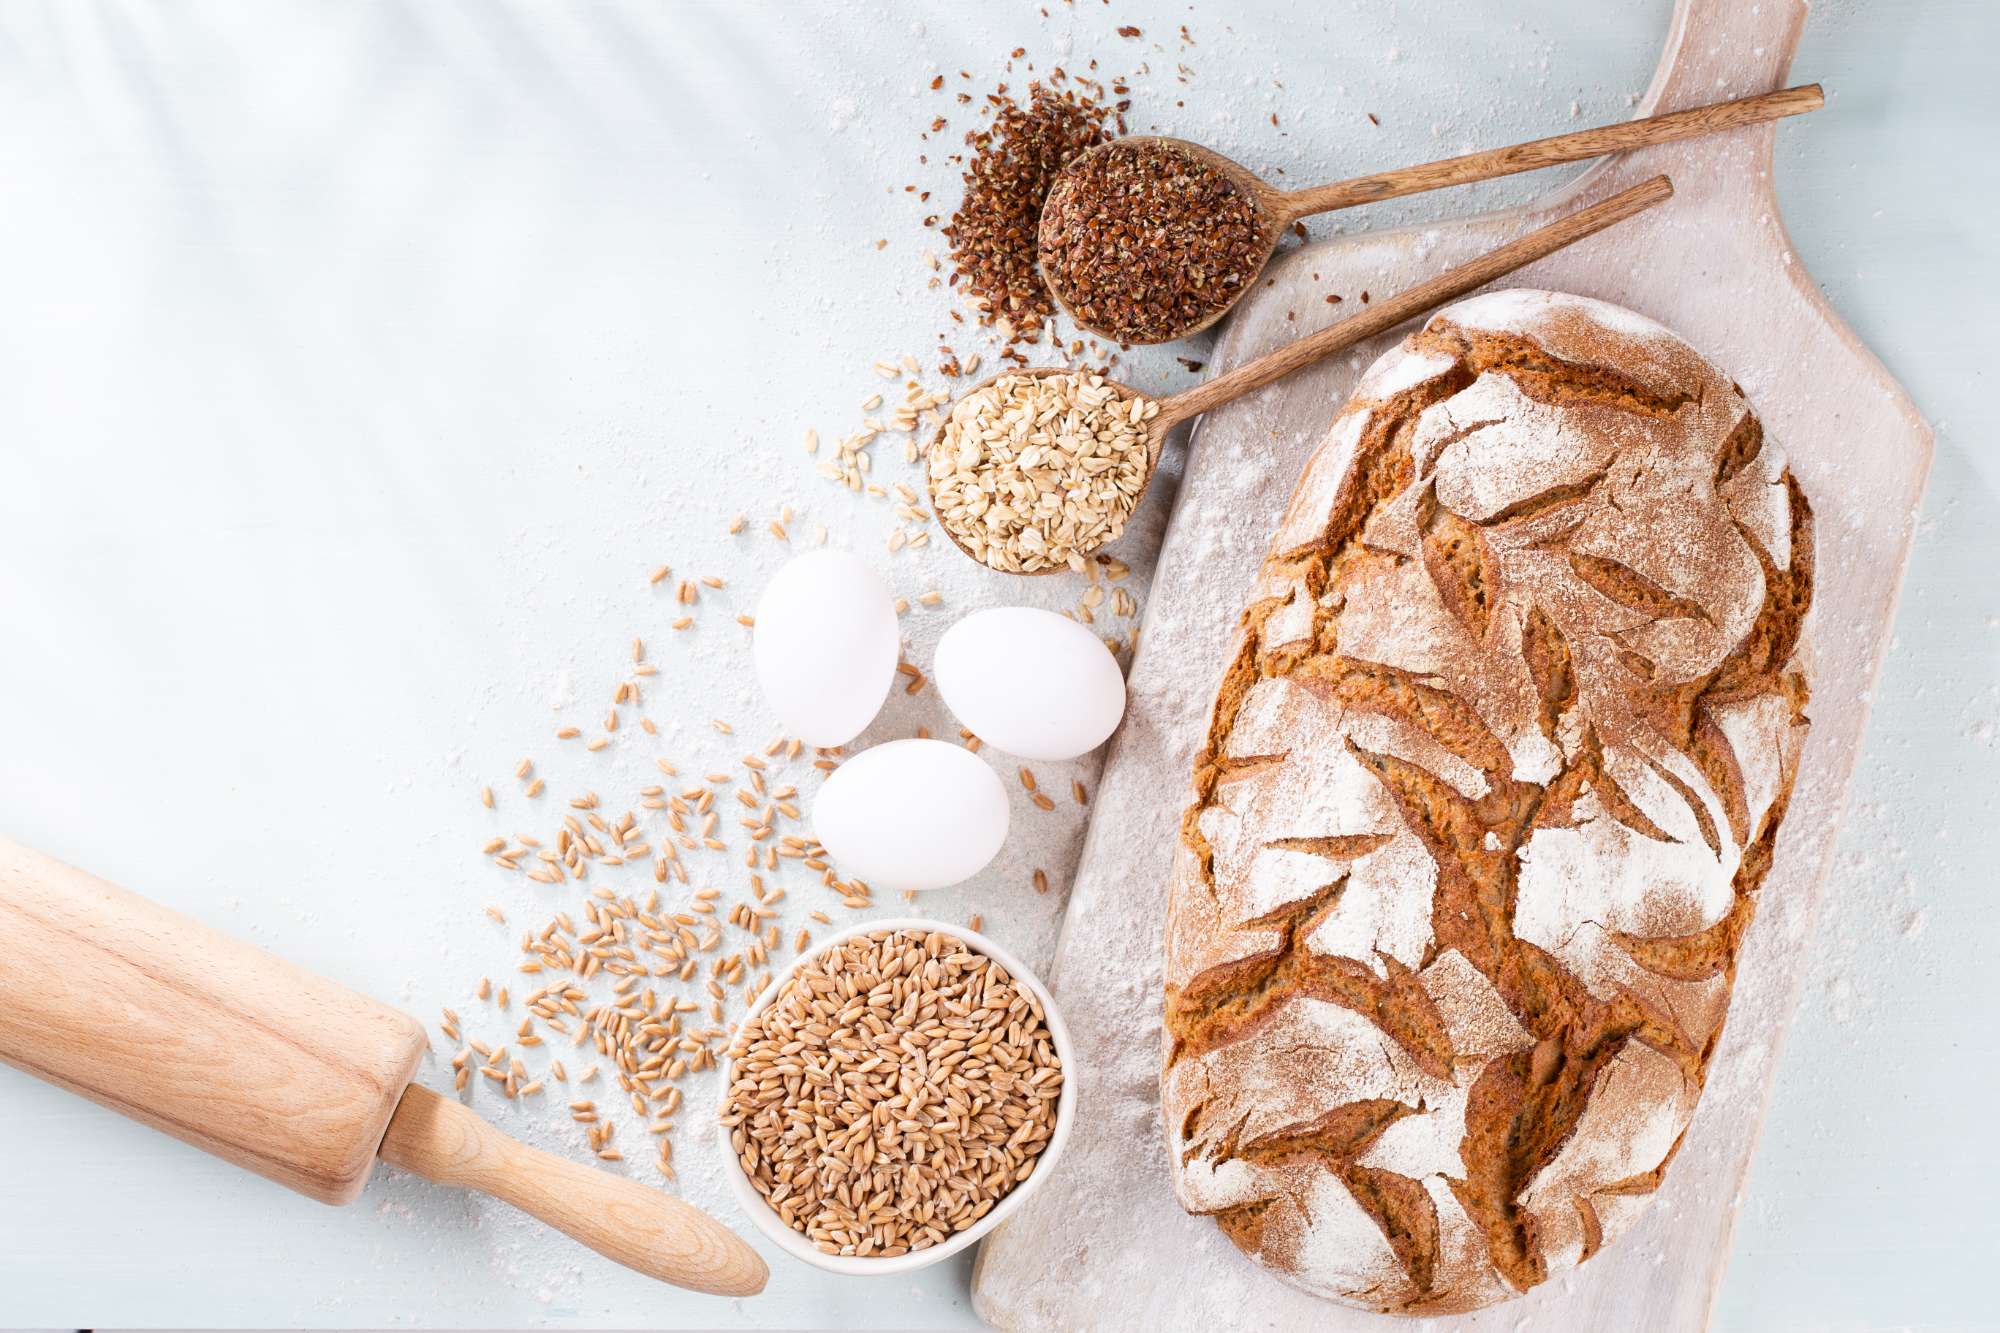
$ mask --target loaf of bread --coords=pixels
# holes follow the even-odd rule
[[[1307,468],[1265,564],[1218,691],[1176,850],[1167,934],[1163,1111],[1179,1199],[1261,1263],[1316,1293],[1377,1310],[1428,1314],[1464,1310],[1513,1296],[1588,1258],[1630,1222],[1662,1180],[1694,1112],[1807,731],[1802,631],[1814,584],[1811,515],[1806,499],[1736,386],[1672,333],[1627,310],[1575,296],[1509,289],[1443,310],[1368,370]]]

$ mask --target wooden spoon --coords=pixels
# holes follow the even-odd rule
[[[1707,105],[1298,190],[1279,190],[1227,157],[1190,141],[1156,136],[1129,136],[1090,150],[1068,165],[1049,191],[1052,202],[1082,165],[1101,154],[1147,145],[1169,145],[1220,173],[1251,202],[1258,222],[1261,272],[1288,228],[1304,217],[1415,193],[1486,180],[1611,153],[1738,128],[1816,110],[1824,104],[1821,86],[1815,83],[1731,101]],[[1075,288],[1045,266],[1043,276],[1057,305],[1080,326],[1098,335],[1129,343],[1158,343],[1189,336],[1216,323],[1249,287],[1244,282],[1230,300],[1199,319],[1162,337],[1141,338],[1080,316],[1063,294]],[[1040,254],[1049,254],[1051,208],[1045,205]]]
[[[1141,495],[1156,471],[1168,432],[1175,426],[1263,387],[1299,369],[1367,339],[1640,212],[1671,197],[1674,188],[1667,176],[1657,176],[1519,237],[1479,257],[1370,306],[1354,316],[1309,335],[1191,389],[1155,401],[1158,411],[1145,420],[1147,457]],[[944,522],[937,494],[940,478],[927,464],[944,443],[945,428],[941,425],[926,455],[926,476],[933,507],[948,538],[970,558],[979,559]],[[968,392],[976,392],[1013,375],[1046,376],[1079,373],[1065,367],[1010,370],[987,378]],[[1106,380],[1124,402],[1147,397],[1131,387]],[[1067,571],[1068,565],[1057,564],[1044,569],[1000,572],[1040,574]]]

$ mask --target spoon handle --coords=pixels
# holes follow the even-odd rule
[[[1764,94],[1647,117],[1285,193],[1275,201],[1284,226],[1306,216],[1415,193],[1475,182],[1631,149],[1744,127],[1820,109],[1824,101],[1820,84],[1813,83]]]
[[[1671,180],[1662,174],[1523,235],[1463,265],[1448,270],[1371,306],[1361,313],[1298,340],[1194,388],[1162,400],[1153,427],[1156,438],[1172,426],[1263,387],[1292,372],[1392,328],[1414,316],[1473,291],[1487,283],[1632,216],[1672,196]]]

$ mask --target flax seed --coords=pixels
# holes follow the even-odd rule
[[[1086,89],[1061,89],[1031,83],[1026,106],[1015,101],[1004,88],[987,96],[991,124],[966,135],[971,151],[963,174],[964,198],[943,230],[954,267],[950,282],[973,301],[975,315],[983,324],[1004,324],[1008,342],[1036,342],[1056,310],[1036,266],[1034,239],[1044,200],[1057,176],[1069,162],[1123,128],[1121,116]]]

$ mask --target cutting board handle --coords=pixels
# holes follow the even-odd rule
[[[1652,82],[1641,100],[1636,114],[1645,116],[1762,92],[1784,86],[1809,8],[1804,0],[1678,0]]]
[[[1807,0],[1677,0],[1651,81],[1634,108],[1635,118],[1658,116],[1724,101],[1761,95],[1785,86],[1808,12]],[[1735,156],[1714,152],[1712,139],[1699,152],[1683,144],[1656,144],[1602,158],[1571,182],[1512,215],[1526,224],[1609,195],[1657,174],[1672,174],[1681,203],[1676,212],[1683,220],[1702,211],[1710,197],[1736,199],[1748,192],[1762,198],[1773,219],[1777,217],[1771,167],[1775,131],[1771,122],[1737,129],[1723,138],[1737,142]],[[1788,249],[1781,224],[1757,235],[1779,252]]]
[[[437,1183],[484,1193],[521,1209],[616,1262],[664,1282],[716,1295],[747,1296],[762,1291],[769,1269],[756,1251],[710,1216],[676,1198],[614,1174],[530,1148],[498,1130],[468,1108],[414,1084],[403,1095],[378,1152],[381,1159]]]

